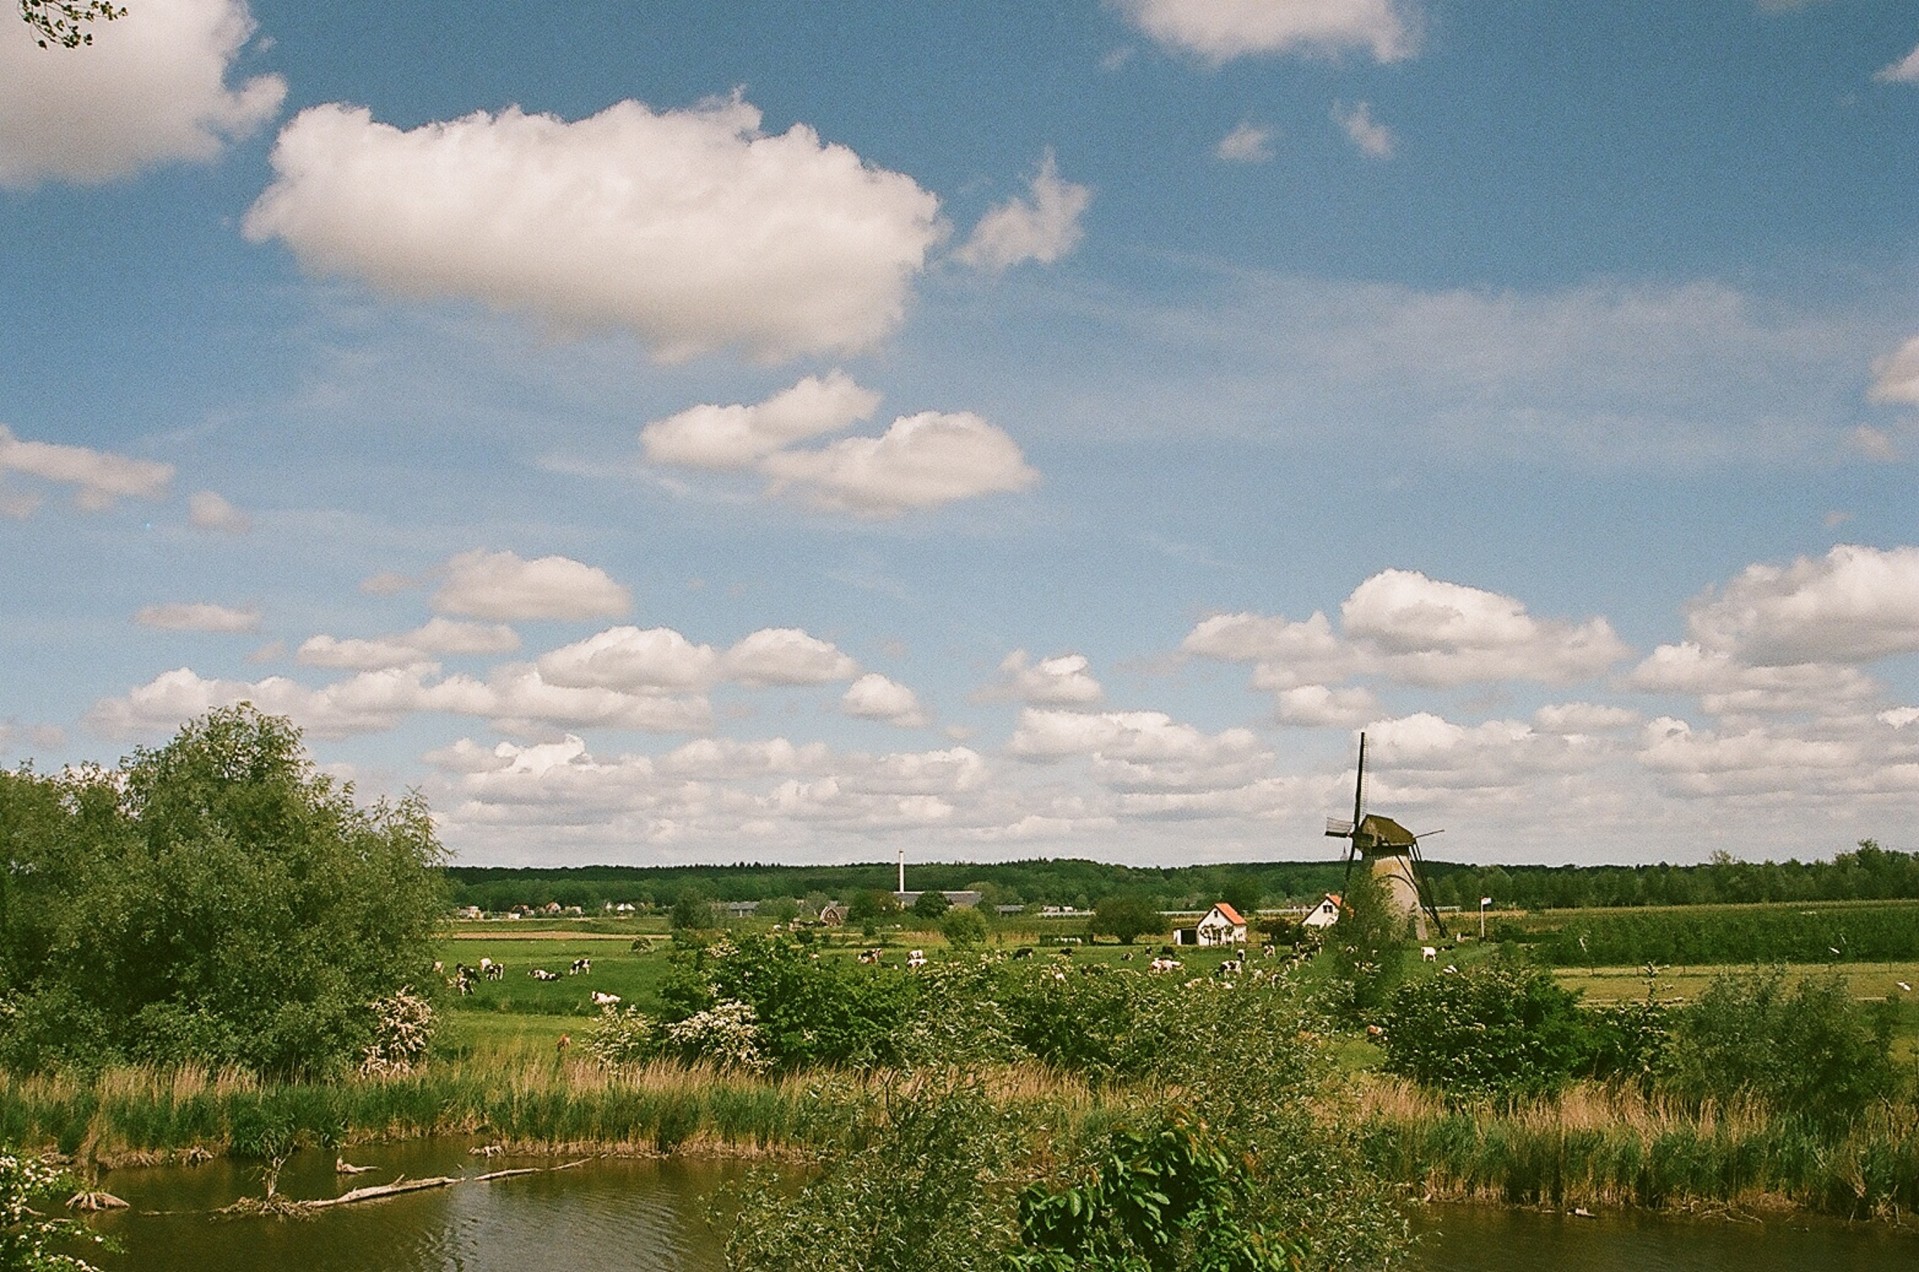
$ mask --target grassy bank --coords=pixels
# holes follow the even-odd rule
[[[470,1137],[519,1151],[791,1156],[834,1142],[862,1108],[899,1096],[900,1075],[816,1073],[761,1080],[663,1062],[618,1076],[578,1061],[489,1058],[449,1063],[397,1080],[271,1085],[234,1073],[116,1069],[90,1080],[43,1078],[8,1081],[0,1091],[0,1136],[107,1166],[214,1155],[250,1156],[261,1126],[278,1127],[305,1148],[329,1152],[370,1141],[443,1136]],[[1504,1112],[1487,1105],[1456,1107],[1406,1082],[1364,1074],[1353,1113],[1374,1166],[1416,1198],[1595,1208],[1804,1210],[1853,1218],[1899,1219],[1919,1209],[1919,1108],[1884,1105],[1833,1136],[1753,1106],[1691,1111],[1626,1090],[1581,1083],[1558,1099],[1529,1102]],[[1178,1092],[1093,1087],[1038,1065],[990,1070],[986,1085],[996,1101],[1035,1122],[1065,1127],[1109,1118],[1125,1107],[1179,1099]]]
[[[523,1152],[598,1151],[627,1154],[695,1151],[731,1155],[780,1155],[830,1142],[857,1109],[893,1096],[899,1075],[815,1073],[764,1080],[664,1061],[615,1075],[583,1061],[488,1059],[440,1064],[412,1076],[321,1084],[268,1084],[236,1072],[118,1068],[89,1079],[46,1077],[7,1080],[0,1090],[0,1138],[109,1166],[208,1155],[250,1156],[264,1127],[303,1147],[330,1151],[369,1141],[451,1136],[472,1137]],[[1036,1067],[1010,1067],[986,1073],[987,1088],[1004,1104],[1047,1119],[1090,1117],[1106,1102],[1084,1084]]]
[[[1850,1218],[1903,1219],[1919,1208],[1919,1110],[1909,1104],[1879,1106],[1837,1135],[1751,1105],[1690,1111],[1631,1090],[1580,1083],[1557,1099],[1527,1102],[1505,1112],[1483,1105],[1458,1108],[1411,1084],[1375,1077],[1362,1088],[1361,1112],[1368,1152],[1381,1171],[1426,1198],[1591,1208],[1780,1210],[1795,1208]]]

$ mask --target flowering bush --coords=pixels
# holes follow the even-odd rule
[[[32,1197],[53,1195],[76,1187],[72,1177],[38,1159],[8,1150],[0,1150],[0,1268],[22,1272],[96,1272],[92,1265],[74,1255],[56,1252],[56,1247],[82,1244],[111,1249],[104,1237],[71,1220],[44,1218],[29,1205]]]
[[[366,1076],[383,1077],[407,1074],[425,1058],[434,1022],[434,1013],[430,1001],[416,994],[407,986],[373,1003],[374,1039],[363,1051],[360,1072]]]
[[[761,1033],[753,1008],[747,1003],[734,999],[717,1002],[714,1007],[665,1026],[667,1040],[690,1059],[712,1062],[723,1068],[735,1068],[757,1073],[765,1071],[772,1064],[761,1044]]]
[[[661,1030],[652,1018],[632,1007],[620,1009],[608,1005],[593,1024],[584,1044],[587,1052],[604,1069],[617,1070],[642,1064],[658,1055],[661,1044]]]

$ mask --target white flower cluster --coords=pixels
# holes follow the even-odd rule
[[[723,1068],[762,1072],[770,1066],[770,1058],[761,1050],[759,1029],[753,1008],[745,1002],[730,999],[719,1002],[712,1008],[666,1026],[667,1039],[690,1057],[709,1061]]]
[[[411,1072],[425,1057],[434,1022],[432,1003],[406,986],[372,1004],[375,1020],[375,1038],[364,1050],[360,1071],[364,1076],[377,1077],[397,1076]]]

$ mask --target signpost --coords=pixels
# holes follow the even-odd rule
[[[1480,938],[1483,943],[1486,933],[1485,923],[1486,909],[1493,902],[1491,896],[1481,897],[1479,914],[1480,918]]]

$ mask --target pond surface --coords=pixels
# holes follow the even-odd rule
[[[136,1208],[95,1221],[123,1241],[126,1253],[98,1259],[104,1268],[145,1272],[541,1272],[718,1272],[723,1233],[709,1217],[709,1195],[744,1172],[735,1162],[597,1159],[572,1169],[431,1190],[323,1211],[308,1219],[216,1218],[209,1212],[259,1188],[257,1166],[220,1160],[199,1166],[119,1170],[102,1182]],[[1469,1206],[1435,1206],[1415,1213],[1421,1248],[1413,1266],[1423,1272],[1717,1272],[1849,1272],[1872,1269],[1919,1269],[1919,1235],[1813,1219],[1776,1219],[1760,1224],[1668,1219],[1630,1213],[1589,1218]],[[378,1169],[349,1180],[336,1180],[320,1154],[301,1153],[281,1176],[281,1193],[298,1199],[335,1195],[350,1186],[443,1175],[471,1175],[516,1166],[555,1167],[555,1159],[483,1159],[470,1155],[468,1142],[428,1141],[353,1149],[352,1160]]]

